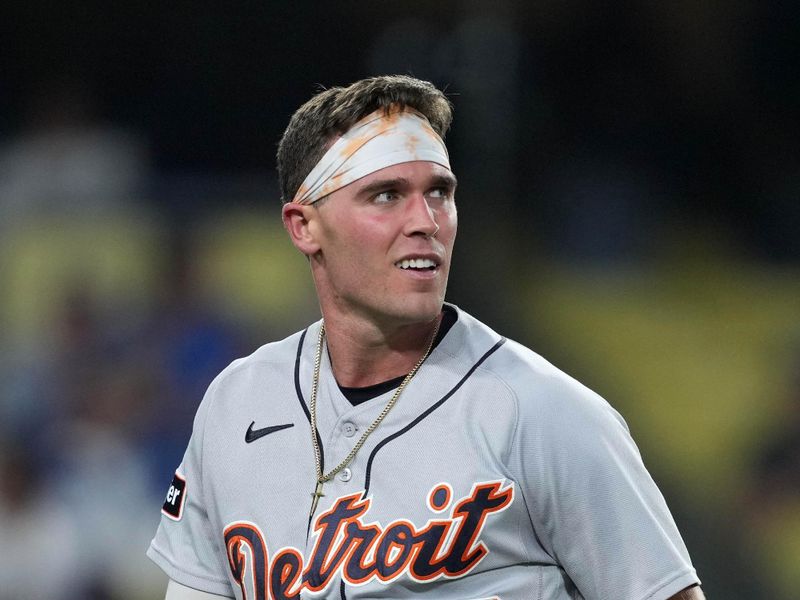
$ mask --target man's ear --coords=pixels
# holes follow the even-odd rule
[[[314,207],[310,205],[302,205],[291,202],[287,202],[282,207],[282,218],[284,226],[288,233],[295,247],[306,256],[310,256],[316,253],[320,248],[311,230],[310,223],[316,215]]]

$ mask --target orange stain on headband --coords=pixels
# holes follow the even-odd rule
[[[302,204],[310,204],[368,174],[391,165],[417,160],[429,160],[450,169],[449,158],[444,143],[424,116],[414,110],[390,107],[389,112],[380,109],[368,115],[335,141],[308,175],[291,201]]]

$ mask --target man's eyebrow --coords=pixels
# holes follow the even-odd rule
[[[409,179],[402,177],[397,178],[381,179],[370,182],[358,190],[357,195],[371,195],[383,191],[391,189],[400,189],[409,185]],[[452,190],[456,189],[457,183],[456,175],[448,174],[437,174],[432,177],[429,183],[430,187],[446,187]]]
[[[453,173],[449,173],[447,174],[438,174],[434,176],[433,181],[433,186],[443,187],[447,187],[454,191],[457,186],[457,179]]]
[[[384,179],[374,180],[358,190],[358,195],[369,195],[390,189],[397,189],[408,185],[409,181],[405,178],[391,178],[389,179]]]

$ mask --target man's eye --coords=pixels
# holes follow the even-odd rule
[[[448,199],[452,197],[451,189],[443,187],[438,188],[434,188],[429,191],[428,195],[433,198],[442,199]]]
[[[396,200],[397,196],[396,192],[390,191],[384,191],[380,192],[373,197],[373,201],[376,203],[388,203]]]

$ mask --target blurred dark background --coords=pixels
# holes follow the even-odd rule
[[[447,139],[459,184],[460,230],[448,299],[532,348],[598,391],[623,413],[677,519],[709,598],[797,599],[800,582],[800,135],[800,12],[790,3],[744,0],[662,3],[554,1],[204,3],[55,3],[10,1],[0,6],[0,550],[0,598],[160,598],[166,579],[143,555],[159,517],[159,506],[188,438],[194,411],[212,377],[230,361],[319,317],[306,263],[294,250],[281,229],[273,153],[292,112],[319,89],[376,74],[409,73],[444,88],[455,105],[455,123]]]

